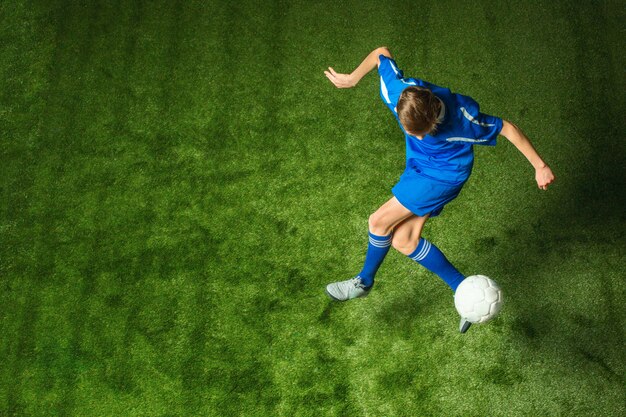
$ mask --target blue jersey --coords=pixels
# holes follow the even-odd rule
[[[393,59],[380,55],[380,65],[378,71],[380,76],[381,98],[397,119],[401,129],[405,133],[407,169],[411,168],[422,175],[439,180],[454,182],[464,182],[470,175],[473,163],[473,145],[477,144],[494,146],[496,139],[502,128],[502,119],[497,117],[481,113],[477,102],[470,97],[453,93],[448,89],[414,78],[405,78]],[[421,140],[406,133],[398,118],[396,106],[402,91],[409,86],[416,86],[429,89],[443,102],[444,107],[440,116],[441,121],[434,134],[426,136]]]

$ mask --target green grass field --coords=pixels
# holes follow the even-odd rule
[[[625,416],[625,370],[626,146],[625,53],[626,9],[622,1],[470,1],[387,2],[45,1],[6,0],[0,6],[0,416]],[[424,231],[466,275],[482,273],[499,281],[507,300],[500,317],[461,336],[450,290],[435,276],[394,250],[388,255],[369,298],[333,304],[324,293],[326,283],[349,278],[360,270],[367,246],[367,216],[386,200],[404,167],[404,140],[396,122],[380,100],[377,76],[369,74],[356,89],[336,90],[322,74],[327,66],[349,73],[374,47],[388,45],[406,75],[419,77],[475,98],[484,111],[513,121],[526,132],[558,178],[546,193],[537,189],[531,165],[503,137],[496,148],[477,148],[474,173],[461,194]]]

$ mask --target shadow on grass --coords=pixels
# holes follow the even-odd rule
[[[597,369],[609,382],[623,381],[623,317],[621,303],[620,273],[615,254],[623,260],[626,190],[625,149],[622,138],[626,125],[623,113],[619,108],[621,89],[612,75],[611,53],[614,49],[604,31],[591,33],[590,18],[602,27],[605,17],[595,7],[562,9],[562,13],[569,17],[576,52],[576,69],[574,89],[581,85],[576,102],[567,104],[560,123],[581,135],[572,142],[585,144],[585,149],[576,149],[564,139],[560,141],[564,154],[559,155],[561,161],[575,161],[576,165],[553,166],[558,180],[550,191],[562,194],[555,204],[536,203],[536,210],[530,210],[528,217],[510,225],[507,243],[493,245],[494,261],[507,276],[521,278],[508,283],[518,299],[507,300],[515,315],[511,330],[534,354],[547,355],[559,352],[568,360],[572,369]],[[570,282],[593,291],[594,300],[585,301],[576,297],[581,295],[569,289],[570,280],[590,280]],[[546,288],[554,288],[556,284],[546,281],[552,278],[558,279],[560,299],[554,300]],[[573,95],[564,91],[563,104]],[[602,61],[592,59],[598,54],[608,59]],[[581,266],[572,273],[572,265]],[[601,297],[601,311],[596,308]]]

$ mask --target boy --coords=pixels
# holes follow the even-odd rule
[[[405,78],[385,46],[372,51],[351,74],[338,74],[330,67],[324,74],[338,88],[355,87],[362,77],[377,66],[380,77],[380,96],[397,120],[406,140],[406,169],[392,190],[394,196],[369,217],[369,242],[363,269],[357,276],[348,280],[329,284],[325,290],[333,300],[344,301],[368,295],[374,283],[374,276],[391,246],[436,274],[454,291],[465,277],[451,264],[436,246],[420,236],[427,218],[438,216],[445,205],[456,197],[469,177],[473,163],[473,145],[477,144],[495,146],[498,134],[507,138],[529,161],[535,169],[535,178],[540,189],[545,190],[554,179],[552,171],[541,158],[523,132],[512,123],[480,112],[478,104],[471,98],[416,78]],[[471,323],[461,317],[460,332],[465,334]]]

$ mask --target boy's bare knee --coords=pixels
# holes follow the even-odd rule
[[[368,224],[369,230],[373,232],[376,229],[380,228],[382,222],[381,221],[381,217],[383,217],[378,214],[378,212],[374,212],[369,216],[368,220]]]
[[[392,241],[392,247],[401,253],[408,256],[410,254],[414,252],[417,246],[417,242],[409,236],[402,234],[398,234],[393,236]]]
[[[391,233],[391,228],[389,224],[385,220],[385,216],[378,212],[374,212],[376,213],[371,214],[368,220],[368,224],[369,230],[373,234],[381,236],[385,236]]]

